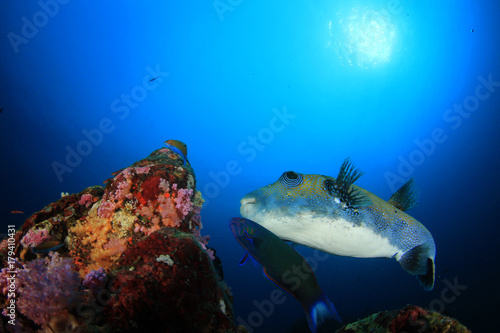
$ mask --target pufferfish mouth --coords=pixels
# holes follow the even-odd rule
[[[255,197],[248,197],[247,196],[243,197],[240,201],[240,203],[243,207],[243,205],[255,204],[257,200]]]

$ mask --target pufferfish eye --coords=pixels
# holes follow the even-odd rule
[[[296,187],[301,184],[303,179],[302,175],[292,171],[288,171],[283,173],[279,179],[279,182],[284,186],[290,188]]]

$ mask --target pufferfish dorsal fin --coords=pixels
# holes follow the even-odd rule
[[[404,211],[408,210],[418,205],[419,200],[420,196],[420,193],[416,187],[414,182],[414,178],[411,178],[400,188],[394,193],[388,201],[388,203],[401,210]]]
[[[363,174],[360,170],[356,168],[349,158],[346,158],[342,164],[337,177],[335,180],[327,179],[325,182],[325,188],[331,195],[340,200],[347,208],[351,208],[369,205],[370,203],[369,199],[358,189],[357,189],[352,186],[356,180],[360,178]]]

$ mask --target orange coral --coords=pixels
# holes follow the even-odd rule
[[[108,218],[101,218],[97,213],[97,209],[93,209],[84,220],[80,220],[72,227],[68,231],[68,235],[73,242],[73,249],[79,248],[78,253],[76,250],[72,250],[76,257],[86,258],[87,264],[85,268],[85,273],[80,270],[85,266],[76,262],[75,263],[81,275],[95,269],[102,267],[105,269],[109,268],[114,260],[126,249],[126,239],[117,239],[113,234],[120,230],[113,228],[112,220]]]

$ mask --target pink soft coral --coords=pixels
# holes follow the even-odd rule
[[[46,241],[51,239],[51,238],[47,229],[40,229],[36,230],[30,229],[26,234],[21,241],[21,244],[25,247],[35,247]]]
[[[191,189],[180,189],[177,191],[177,195],[174,201],[176,203],[176,207],[178,210],[183,216],[184,217],[189,214],[192,211],[194,203],[191,201],[191,197],[193,194],[193,190]]]
[[[164,193],[168,193],[169,191],[169,182],[162,178],[160,178],[158,188],[159,186],[159,189],[163,190]],[[176,184],[174,184],[175,186],[176,188]]]
[[[123,181],[117,184],[117,189],[114,193],[114,199],[118,201],[123,200],[127,194],[131,193],[129,192],[131,185],[128,181]]]
[[[138,174],[148,173],[150,171],[150,167],[149,165],[147,166],[141,167],[137,167],[135,168],[135,172]]]
[[[210,240],[210,236],[206,235],[207,236],[202,236],[201,234],[201,230],[198,228],[194,228],[192,231],[192,233],[195,238],[199,243],[204,250],[206,251],[209,256],[211,260],[215,260],[214,250],[207,248],[208,241]]]
[[[103,195],[102,201],[98,210],[98,215],[103,218],[109,218],[113,216],[114,212],[117,208],[120,208],[125,198],[130,199],[130,193],[131,183],[125,180],[118,183],[113,191],[108,192]],[[124,173],[125,170],[121,172]]]
[[[109,201],[104,201],[103,203],[102,201],[98,209],[98,215],[102,218],[110,218],[114,214],[114,210],[117,208],[115,204]]]
[[[82,284],[85,287],[89,288],[94,296],[97,296],[98,292],[103,288],[106,281],[107,276],[105,270],[101,267],[97,270],[93,270],[87,274]]]
[[[80,278],[77,272],[73,268],[72,260],[68,258],[62,258],[56,253],[52,253],[44,259],[39,259],[26,263],[23,269],[18,272],[17,281],[19,285],[18,290],[20,294],[18,302],[18,309],[25,315],[39,325],[43,325],[59,314],[72,309],[76,306],[81,299],[81,293],[79,288],[80,282]]]
[[[158,199],[159,204],[157,208],[159,212],[162,219],[161,219],[163,226],[175,227],[179,227],[181,220],[178,215],[175,208],[174,202],[171,198],[164,195],[160,195]]]
[[[79,201],[79,204],[82,206],[89,207],[89,206],[92,202],[93,198],[91,194],[86,194],[82,195]]]

